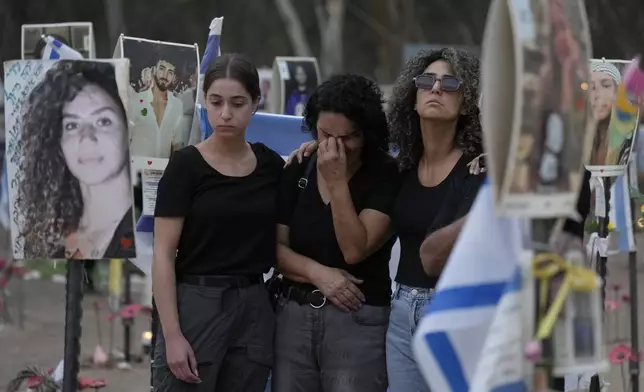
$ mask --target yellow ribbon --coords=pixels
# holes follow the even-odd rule
[[[590,269],[583,267],[572,265],[564,260],[561,256],[553,253],[542,253],[534,256],[532,268],[534,277],[539,281],[539,292],[538,309],[540,317],[536,335],[536,339],[542,340],[550,336],[568,295],[571,291],[584,292],[591,292],[599,288],[599,283],[596,273]],[[562,272],[565,275],[560,288],[551,306],[546,310],[548,300],[550,280]]]

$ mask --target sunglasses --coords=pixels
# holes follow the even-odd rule
[[[457,77],[449,75],[445,75],[439,78],[434,74],[428,73],[424,73],[414,78],[414,82],[416,87],[420,89],[432,89],[437,80],[440,81],[440,90],[448,92],[454,92],[459,90],[461,83]]]

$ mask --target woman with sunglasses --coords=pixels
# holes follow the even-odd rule
[[[392,212],[393,226],[400,240],[401,254],[396,276],[387,339],[387,367],[390,392],[429,391],[427,384],[420,373],[411,348],[412,337],[426,305],[430,300],[437,282],[483,179],[482,175],[469,174],[468,162],[482,153],[481,132],[478,103],[479,61],[466,52],[450,48],[427,52],[423,51],[407,62],[396,83],[390,102],[390,141],[397,147],[399,168],[403,173],[403,183]]]

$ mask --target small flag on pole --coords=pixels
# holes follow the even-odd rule
[[[1,185],[0,200],[0,225],[5,229],[10,229],[10,217],[9,200],[8,191],[9,183],[8,185],[7,163],[5,157],[4,169],[3,169]]]
[[[202,59],[200,73],[200,81],[199,85],[203,86],[205,75],[213,61],[220,55],[220,43],[223,24],[223,17],[219,17],[213,19],[210,25],[210,29],[208,39],[203,57]],[[207,112],[205,106],[205,97],[203,93],[199,92],[197,106],[197,111],[203,140],[209,137],[214,132],[207,118]]]
[[[627,174],[618,177],[612,187],[611,192],[609,216],[610,222],[613,223],[614,231],[611,235],[618,235],[618,252],[627,253],[636,250],[633,232],[633,225],[631,208],[630,203],[630,196],[629,185],[627,179]]]
[[[491,186],[487,180],[481,188],[436,288],[436,292],[425,313],[414,336],[413,347],[417,363],[431,390],[446,392],[468,392],[491,324],[497,307],[510,279],[518,267],[522,246],[521,228],[519,219],[500,218],[495,213]]]
[[[84,59],[81,53],[73,49],[67,45],[49,35],[43,35],[42,38],[46,44],[43,53],[43,59],[56,60],[62,59],[67,60],[80,60]]]

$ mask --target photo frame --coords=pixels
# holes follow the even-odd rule
[[[13,253],[14,259],[66,259],[99,260],[107,258],[130,258],[135,256],[133,198],[128,141],[127,92],[129,60],[17,60],[3,63],[6,92],[6,145],[8,188]],[[70,100],[61,98],[72,93],[76,95]]]
[[[636,145],[635,139],[640,120],[640,114],[637,106],[632,104],[626,95],[622,80],[626,68],[630,61],[624,60],[610,60],[602,59],[591,59],[591,80],[589,85],[591,104],[593,108],[593,115],[597,123],[597,130],[594,138],[589,162],[586,166],[593,176],[602,177],[615,177],[623,175]]]
[[[36,52],[37,47],[42,35],[54,35],[62,39],[63,43],[82,54],[85,59],[96,59],[95,38],[92,22],[69,22],[67,23],[35,24],[24,24],[21,28],[21,59],[25,60],[30,59],[38,59],[40,58]]]
[[[588,83],[591,52],[589,27],[582,1],[538,0],[519,2],[494,0],[491,6],[484,37],[482,63],[483,87],[481,104],[483,135],[488,155],[487,161],[495,195],[497,213],[502,215],[529,218],[546,218],[565,215],[573,216],[582,179],[582,170],[590,151],[595,128],[583,85]]]
[[[276,57],[273,65],[270,101],[270,113],[301,116],[305,105],[308,98],[321,82],[321,75],[317,59],[313,57]]]
[[[196,112],[200,61],[198,44],[192,45],[152,40],[122,35],[118,39],[114,52],[114,58],[128,58],[130,62],[130,83],[128,89],[129,100],[128,113],[131,123],[131,152],[133,156],[151,158],[169,159],[171,153],[188,145]]]

